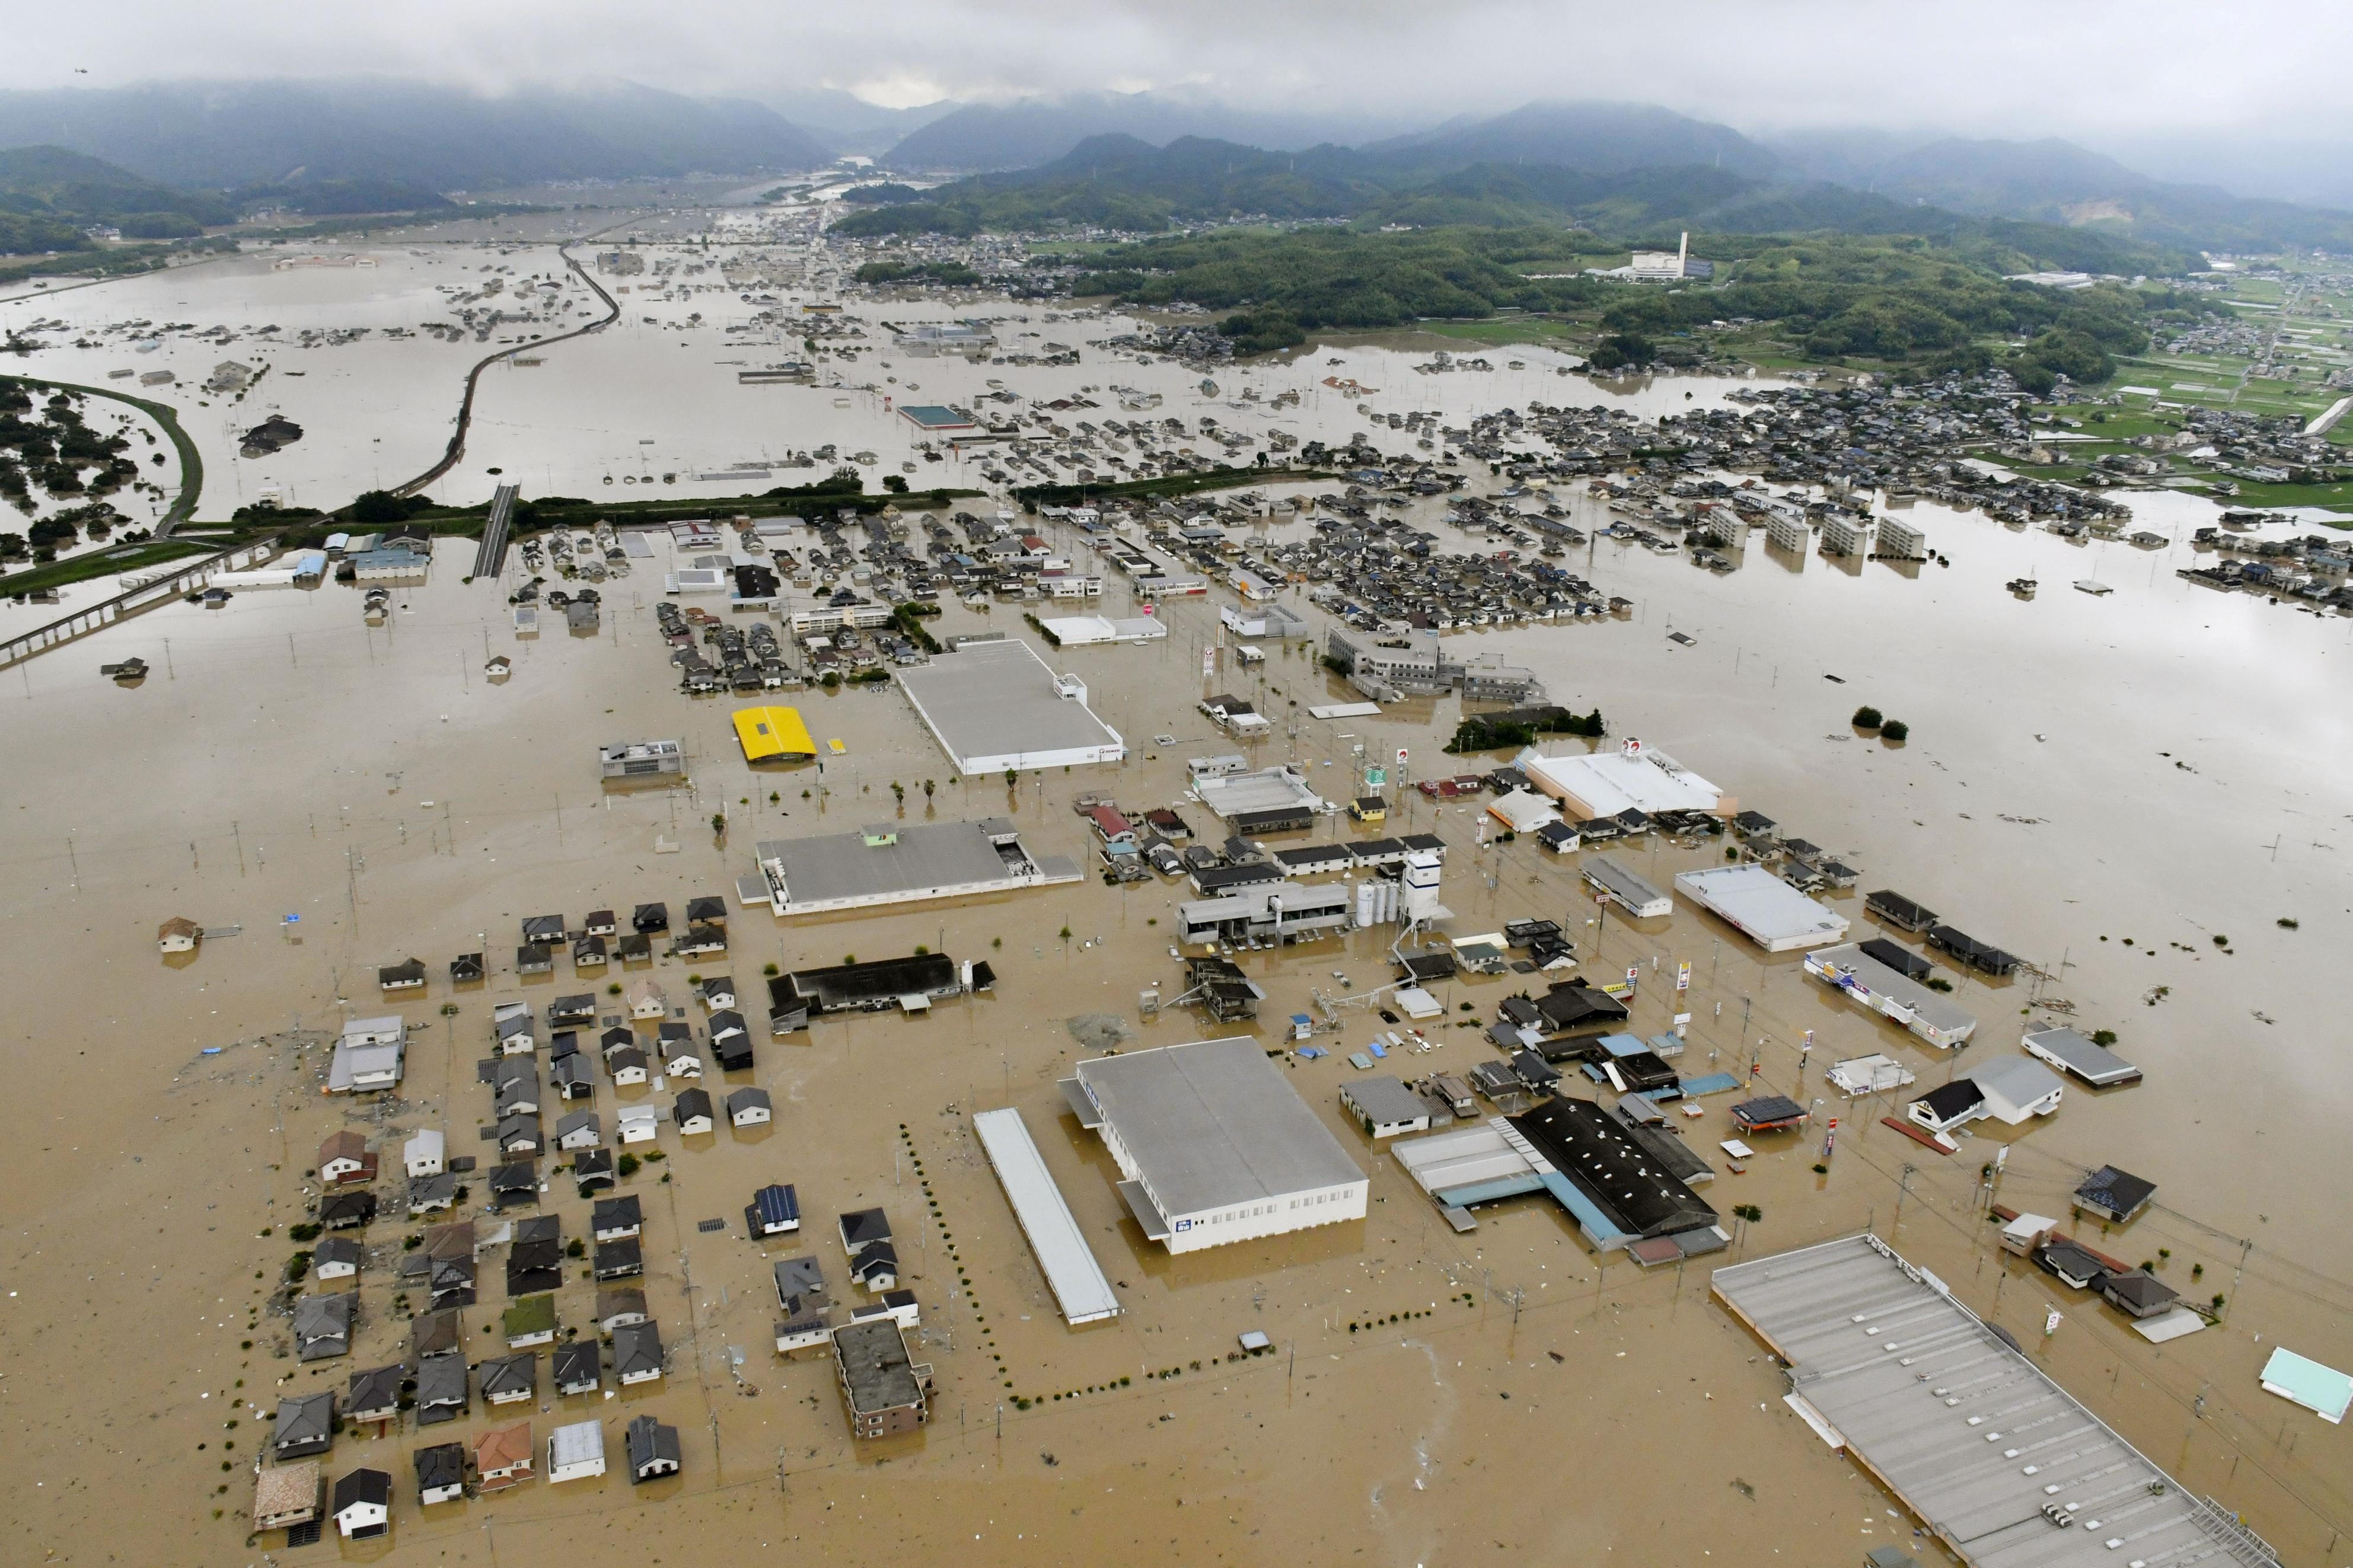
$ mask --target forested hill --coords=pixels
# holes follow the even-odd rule
[[[183,237],[200,234],[204,225],[226,223],[234,216],[232,205],[219,194],[178,191],[99,160],[51,146],[37,145],[0,150],[0,253],[19,254],[84,249],[93,244],[82,230],[98,224],[118,228],[128,237],[148,239]]]
[[[453,205],[435,190],[385,178],[299,180],[222,190],[185,190],[155,182],[99,159],[46,144],[0,150],[0,255],[86,251],[96,247],[89,229],[113,228],[128,240],[174,240],[198,237],[206,227],[235,223],[244,213],[261,208],[320,217],[383,213],[424,213],[448,209]]]
[[[1039,169],[978,176],[918,193],[896,184],[883,200],[840,219],[836,231],[851,236],[1032,232],[1082,226],[1136,233],[1245,218],[1345,222],[1364,230],[1392,226],[1575,226],[1619,242],[1673,241],[1678,229],[1739,234],[1833,233],[1921,236],[1940,241],[1987,240],[2018,250],[2026,267],[2127,273],[2176,271],[2197,260],[2188,250],[2145,247],[2100,229],[1971,216],[1896,201],[1823,182],[1791,184],[1705,164],[1597,173],[1560,165],[1480,163],[1434,174],[1399,163],[1423,156],[1421,147],[1374,153],[1325,145],[1290,154],[1198,138],[1181,138],[1161,149],[1128,136],[1102,136]]]
[[[1589,136],[1576,106],[1536,106],[1480,124],[1356,148],[1326,144],[1289,153],[1200,137],[1180,137],[1161,147],[1126,134],[1097,135],[1041,166],[962,179],[844,220],[842,233],[869,236],[1096,227],[1134,233],[1257,217],[1284,222],[1345,221],[1363,226],[1546,223],[1577,225],[1612,235],[1672,226],[1751,232],[1963,235],[1995,221],[2023,221],[2188,252],[2297,245],[2353,251],[2353,215],[2155,182],[2063,143],[1938,142],[1881,162],[1782,159],[1724,129],[1673,118],[1638,139],[1624,122],[1629,106],[1612,106]]]
[[[1719,271],[1712,287],[1635,288],[1583,275],[1599,261],[1594,236],[1545,227],[1453,227],[1370,233],[1337,227],[1286,231],[1239,228],[1113,246],[1073,282],[1073,291],[1149,306],[1185,301],[1231,313],[1220,324],[1246,353],[1293,346],[1319,330],[1393,328],[1429,319],[1479,320],[1506,310],[1596,317],[1600,331],[1630,342],[1736,321],[1770,323],[1810,356],[1941,369],[2002,363],[2029,386],[2048,386],[2058,374],[2094,383],[2113,374],[2115,353],[2140,352],[2157,323],[2194,321],[2210,308],[2201,297],[2116,283],[2068,291],[2006,280],[2005,274],[2034,268],[2045,259],[2030,247],[2046,231],[2073,242],[2072,232],[2014,225],[2007,240],[1981,232],[1942,241],[1915,236],[1704,237]]]

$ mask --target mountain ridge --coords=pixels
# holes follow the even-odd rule
[[[676,175],[704,169],[730,173],[820,166],[833,157],[823,142],[765,106],[744,100],[702,100],[624,82],[601,82],[570,89],[530,89],[495,97],[387,79],[363,78],[333,82],[259,81],[159,84],[121,88],[0,91],[0,146],[47,143],[96,157],[166,184],[218,188],[282,182],[299,169],[310,179],[391,179],[448,191],[569,179]]]

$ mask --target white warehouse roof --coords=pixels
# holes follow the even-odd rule
[[[1743,865],[1682,872],[1674,878],[1676,888],[1771,952],[1813,947],[1844,940],[1850,922],[1761,866]]]
[[[1618,751],[1552,755],[1525,752],[1515,762],[1535,786],[1545,794],[1576,802],[1583,817],[1614,816],[1632,808],[1651,815],[1676,809],[1715,813],[1731,806],[1716,785],[1659,752],[1641,750],[1638,742],[1630,742]]]
[[[1117,1316],[1122,1309],[1113,1290],[1040,1154],[1018,1110],[1008,1108],[982,1112],[974,1116],[974,1129],[1003,1185],[1065,1320],[1073,1326]]]
[[[896,681],[949,756],[965,773],[983,773],[1120,761],[1126,754],[1124,740],[1088,708],[1084,686],[1070,678],[1058,679],[1025,641],[1012,640],[970,644],[900,672]]]
[[[1142,1186],[1168,1219],[1279,1201],[1296,1194],[1366,1182],[1363,1172],[1252,1038],[1238,1037],[1135,1051],[1078,1063],[1077,1090],[1099,1112],[1106,1132],[1124,1150]]]

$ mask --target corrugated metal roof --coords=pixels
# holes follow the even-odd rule
[[[1964,1563],[1987,1568],[2118,1568],[2126,1558],[2150,1563],[2225,1561],[2249,1568],[2276,1568],[2263,1544],[2159,1470],[1952,1296],[1940,1280],[1903,1260],[1872,1237],[1856,1237],[1716,1270],[1713,1289],[1788,1363],[1791,1385],[1844,1436],[1848,1445]]]
[[[1008,1108],[981,1112],[974,1116],[974,1128],[1003,1186],[1064,1317],[1073,1326],[1113,1317],[1122,1310],[1117,1298],[1045,1163],[1018,1110]]]

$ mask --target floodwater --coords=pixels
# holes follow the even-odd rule
[[[485,375],[462,466],[433,489],[436,499],[461,505],[486,501],[502,474],[531,492],[619,498],[742,493],[744,480],[697,479],[744,461],[782,460],[790,450],[873,450],[881,472],[916,458],[920,433],[885,403],[948,401],[967,404],[997,380],[1033,402],[1091,395],[1113,416],[1122,413],[1107,384],[1162,394],[1151,418],[1208,415],[1253,436],[1282,428],[1304,439],[1342,439],[1366,427],[1359,403],[1381,413],[1422,408],[1466,422],[1474,413],[1530,401],[1614,403],[1648,417],[1684,405],[1683,392],[1711,402],[1736,383],[1662,383],[1614,394],[1554,374],[1576,357],[1544,349],[1482,351],[1494,371],[1418,374],[1448,342],[1414,350],[1362,342],[1216,373],[1217,397],[1203,396],[1200,372],[1155,355],[1151,364],[1087,347],[1136,329],[1135,320],[1004,302],[866,301],[854,306],[867,346],[855,363],[825,362],[828,385],[739,384],[737,372],[799,355],[793,327],[742,331],[760,310],[714,271],[661,280],[700,290],[681,300],[648,299],[652,273],[599,279],[620,293],[621,316],[609,330],[549,349],[540,364],[502,363]],[[335,508],[360,489],[396,484],[430,467],[446,447],[465,370],[501,346],[522,360],[543,357],[520,338],[546,335],[602,313],[552,245],[412,240],[398,245],[285,248],[125,280],[0,300],[0,331],[25,331],[47,345],[11,367],[23,374],[121,387],[180,406],[207,464],[200,517],[223,517],[272,489],[288,504]],[[1050,342],[1083,351],[1078,366],[996,366],[894,351],[883,324],[993,321],[1004,353],[1042,353]],[[455,322],[442,289],[476,289],[496,275],[507,286],[481,308],[511,307],[524,279],[557,279],[562,319],[501,325],[487,342],[448,341],[416,331],[426,321]],[[303,427],[303,437],[263,459],[239,456],[240,436],[271,413]],[[712,254],[797,277],[807,248],[782,245],[714,247]],[[216,365],[228,359],[271,372],[241,402],[200,393]],[[978,483],[971,458],[920,464],[918,486]],[[142,389],[107,373],[172,372],[178,386]],[[1277,411],[1242,395],[1300,390],[1301,406]],[[361,258],[374,264],[271,268],[294,257]],[[369,336],[300,346],[300,334],[369,328]],[[787,307],[829,295],[778,282],[772,291]],[[127,322],[185,323],[195,331],[115,330]],[[604,482],[677,476],[649,491]],[[1325,376],[1373,390],[1346,394],[1321,384]],[[227,342],[195,335],[226,325]]]
[[[1142,1018],[1138,992],[1177,989],[1165,936],[1177,889],[1086,885],[790,926],[739,911],[727,973],[935,948],[994,963],[998,988],[918,1020],[865,1017],[757,1047],[778,1121],[759,1135],[677,1140],[627,1186],[647,1198],[648,1294],[672,1354],[662,1384],[607,1401],[543,1399],[535,1424],[605,1416],[613,1475],[421,1512],[409,1488],[408,1450],[505,1424],[480,1409],[448,1427],[338,1440],[330,1471],[378,1463],[396,1476],[394,1561],[553,1563],[642,1529],[707,1550],[934,1551],[965,1562],[1460,1560],[1698,1561],[1704,1552],[1828,1562],[1893,1541],[1934,1557],[1894,1503],[1785,1413],[1769,1358],[1705,1299],[1705,1272],[1599,1268],[1555,1210],[1523,1200],[1459,1237],[1338,1113],[1335,1091],[1377,1020],[1352,1006],[1293,1082],[1375,1176],[1366,1224],[1169,1260],[1122,1216],[1104,1153],[1058,1109],[1074,1014],[1115,1013],[1148,1045],[1228,1032],[1175,1010]],[[1011,815],[1047,852],[1087,852],[1072,795],[1108,787],[1131,806],[1179,798],[1184,756],[1227,746],[1192,708],[1214,602],[1167,603],[1168,642],[1054,655],[1137,750],[1122,766],[1003,783],[957,780],[894,690],[799,696],[830,763],[756,775],[732,750],[725,703],[677,696],[651,616],[659,563],[607,585],[603,635],[515,641],[500,591],[460,583],[472,546],[457,541],[375,631],[349,589],[240,593],[221,611],[174,604],[0,675],[0,729],[15,763],[0,907],[11,998],[5,1047],[26,1093],[5,1272],[16,1557],[246,1562],[247,1466],[280,1392],[329,1386],[400,1352],[396,1223],[374,1226],[355,1357],[298,1371],[261,1300],[304,1207],[311,1149],[349,1115],[374,1135],[437,1124],[473,1152],[491,1003],[604,985],[515,979],[511,954],[522,917],[727,892],[756,837],[846,829],[885,816]],[[2112,1161],[2159,1183],[2158,1207],[2096,1244],[2231,1305],[2222,1327],[2155,1349],[2105,1308],[1990,1249],[1976,1195],[1990,1138],[1941,1157],[1876,1124],[1900,1104],[1841,1105],[1819,1076],[1836,1058],[1883,1049],[1933,1084],[1950,1068],[1696,912],[1596,931],[1569,863],[1522,844],[1478,848],[1472,807],[1409,799],[1398,829],[1441,833],[1458,932],[1537,912],[1565,920],[1591,973],[1641,967],[1638,1032],[1693,1014],[1686,1071],[1740,1070],[1842,1118],[1823,1176],[1819,1124],[1728,1173],[1722,1099],[1684,1133],[1722,1172],[1703,1196],[1761,1207],[1735,1257],[1873,1227],[1934,1268],[2182,1482],[2240,1510],[2294,1562],[2319,1561],[2353,1516],[2349,1438],[2255,1386],[2272,1342],[2353,1367],[2353,1270],[2327,1152],[2353,1100],[2325,976],[2349,936],[2342,624],[2181,583],[2189,551],[2084,546],[1916,507],[1947,568],[1782,560],[1757,536],[1729,576],[1603,542],[1577,569],[1640,606],[1627,621],[1477,634],[1728,791],[2050,974],[1992,987],[1949,970],[1983,1027],[1963,1061],[2011,1054],[2027,1010],[2115,1028],[2147,1081],[2100,1096],[2073,1088],[2055,1119],[2013,1133],[1999,1201],[2060,1215],[2084,1168]],[[644,434],[682,445],[723,405],[779,405],[708,434],[708,461],[834,439],[830,393],[731,384],[696,405],[705,355],[619,354],[619,332],[553,350],[547,368],[498,374],[470,462],[586,474]],[[839,1276],[830,1215],[876,1202],[899,1223],[941,1388],[926,1434],[876,1446],[849,1441],[828,1362],[775,1358],[766,1258],[813,1251]],[[1018,1104],[1129,1310],[1086,1331],[1063,1329],[964,1118]],[[1451,768],[1451,700],[1328,724],[1303,716],[1337,687],[1296,647],[1234,684],[1285,721],[1258,756],[1303,760],[1326,795],[1352,794],[1353,746],[1411,748],[1418,774]],[[379,1110],[322,1100],[320,1034],[379,1010],[373,968],[415,954],[432,973],[401,1100]],[[1407,408],[1596,395],[1539,371],[1415,376],[1405,351],[1348,348],[1343,370]],[[1271,1021],[1387,980],[1383,942],[1368,932],[1284,954],[1245,954]],[[679,735],[696,759],[691,789],[607,796],[594,777],[598,742]],[[797,1184],[809,1228],[797,1247],[697,1231],[774,1179]],[[643,1408],[680,1426],[686,1474],[643,1489],[618,1474],[619,1426]],[[1026,392],[1142,378],[1135,366],[1009,372],[902,360],[925,398],[990,374]],[[2204,504],[2136,495],[2137,524],[2184,540]],[[158,958],[154,926],[178,913],[217,931],[191,961]],[[1486,1020],[1517,977],[1450,985],[1449,1017]],[[1912,725],[1903,748],[1857,737],[1845,721],[1864,701]],[[1406,1069],[1465,1068],[1488,1048],[1464,1027]],[[495,1354],[496,1252],[467,1350]],[[1619,850],[1659,879],[1718,849]],[[490,984],[452,993],[447,959],[490,952]],[[438,447],[426,413],[385,398],[411,448]],[[157,673],[121,690],[93,669],[135,653]],[[543,1201],[577,1235],[587,1209],[560,1180]],[[1274,1357],[1225,1361],[1248,1328],[1270,1333]],[[1015,617],[949,605],[942,635]],[[435,361],[449,402],[471,342]],[[561,1292],[564,1322],[586,1322],[590,1286]],[[2020,604],[2000,584],[2031,569],[2042,593]],[[683,1005],[688,965],[650,972]],[[853,407],[877,449],[888,417]]]

